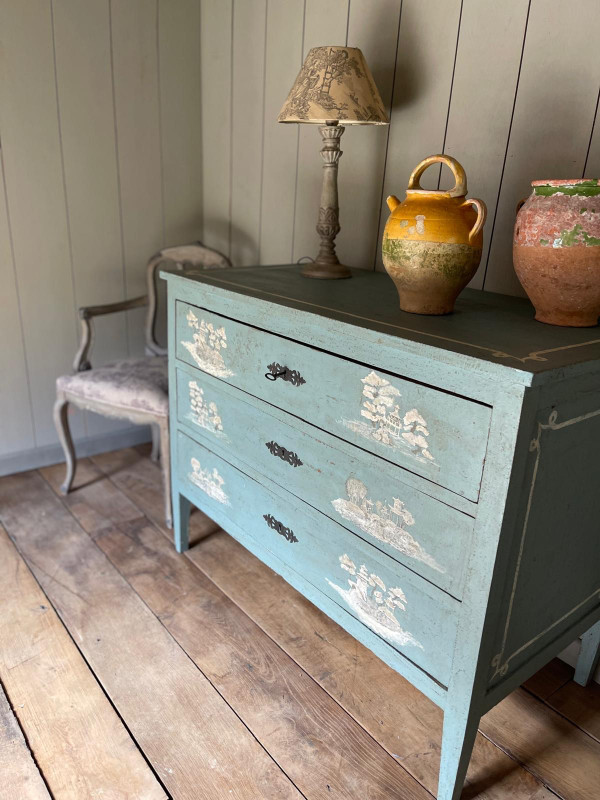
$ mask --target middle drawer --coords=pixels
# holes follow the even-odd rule
[[[404,482],[401,468],[350,445],[341,446],[337,439],[258,400],[248,403],[244,393],[204,374],[177,367],[177,420],[187,427],[195,438],[203,439],[229,456],[248,464],[284,488],[456,598],[461,600],[467,558],[469,553],[474,523],[472,518]]]

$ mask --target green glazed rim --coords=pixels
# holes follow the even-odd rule
[[[559,194],[574,196],[587,196],[587,197],[600,195],[600,179],[562,179],[560,180],[538,180],[531,183],[534,190],[534,194],[540,196],[549,196]]]

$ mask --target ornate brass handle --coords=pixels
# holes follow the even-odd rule
[[[262,515],[268,526],[286,539],[289,543],[296,543],[299,541],[291,529],[285,526],[270,514]]]
[[[274,441],[271,441],[264,444],[272,455],[278,457],[289,464],[294,467],[298,467],[303,465],[303,463],[295,452],[291,451]]]
[[[285,366],[280,365],[279,363],[274,362],[267,366],[268,371],[265,375],[265,378],[271,381],[276,381],[279,377],[295,386],[299,386],[306,383],[305,379],[300,374],[297,370],[292,370]]]

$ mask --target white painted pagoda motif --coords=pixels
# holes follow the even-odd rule
[[[189,417],[193,423],[209,431],[216,436],[227,438],[224,432],[222,421],[215,402],[206,402],[204,395],[204,389],[199,386],[197,382],[192,380],[188,384],[189,388],[190,408]]]
[[[401,646],[410,645],[424,649],[421,643],[417,641],[413,635],[402,628],[396,616],[396,611],[405,611],[407,600],[401,588],[393,588],[387,589],[382,579],[373,573],[369,573],[367,568],[363,563],[358,569],[349,556],[345,554],[339,558],[341,568],[350,573],[347,589],[338,586],[328,579],[329,585],[338,592],[361,621],[378,635]]]
[[[418,460],[425,463],[429,462],[436,463],[429,449],[427,438],[429,434],[426,421],[416,408],[403,412],[398,402],[401,395],[400,391],[384,378],[371,371],[365,378],[361,379],[363,401],[360,413],[364,420],[341,420],[344,425],[360,435],[394,448],[403,448]]]
[[[223,489],[224,481],[216,468],[211,469],[203,469],[199,461],[195,458],[191,458],[191,462],[192,471],[188,475],[189,480],[197,486],[210,497],[225,505],[230,505],[228,497]]]
[[[191,341],[181,341],[182,345],[186,348],[200,368],[211,375],[222,378],[230,377],[234,374],[226,365],[220,351],[227,348],[227,339],[224,326],[216,329],[212,323],[208,323],[203,319],[199,321],[193,311],[189,308],[186,318],[189,328],[194,331]]]
[[[343,518],[353,523],[359,528],[377,539],[390,545],[406,555],[419,561],[440,572],[446,572],[422,547],[406,528],[415,524],[414,517],[399,498],[393,498],[393,504],[386,504],[379,501],[375,502],[368,497],[368,488],[359,479],[349,478],[346,483],[347,497],[333,500],[332,505]]]

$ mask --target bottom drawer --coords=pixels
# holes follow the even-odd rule
[[[177,438],[176,470],[190,500],[210,516],[211,509],[218,509],[247,534],[385,641],[441,683],[447,686],[460,603],[319,512],[280,488],[266,487],[179,431]]]

